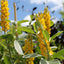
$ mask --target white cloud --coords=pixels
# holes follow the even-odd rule
[[[42,0],[30,0],[31,3],[41,4],[42,3],[47,1],[45,0],[46,1]]]
[[[30,0],[31,3],[42,4],[40,3],[47,2],[45,3],[53,2],[54,4],[61,5],[59,4],[64,2],[64,0]]]
[[[60,8],[62,8],[62,4],[64,1],[64,0],[30,0],[31,3],[34,4],[32,3],[39,4],[40,4],[44,2],[47,3],[51,2],[57,6],[54,7],[50,9],[52,10],[56,10]]]
[[[23,19],[25,20],[29,20],[30,21],[31,20],[30,15],[28,15]]]
[[[30,15],[28,15],[23,19],[25,20],[29,20],[29,22],[22,23],[21,26],[28,26],[30,21],[31,21]],[[32,21],[31,25],[34,25],[32,24],[36,21]]]
[[[58,19],[53,16],[52,18],[51,16],[51,18],[54,23],[55,25],[58,20]]]
[[[63,4],[64,0],[60,1],[62,0],[49,0],[49,2],[51,2],[55,4],[56,6],[50,9],[52,10],[50,11],[55,10],[62,9],[63,8]]]

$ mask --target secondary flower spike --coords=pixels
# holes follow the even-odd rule
[[[2,31],[7,32],[9,29],[9,22],[5,20],[8,19],[9,19],[9,14],[11,14],[7,11],[9,11],[8,5],[8,1],[6,0],[1,0],[1,12],[0,10],[1,14],[1,20],[0,24],[1,22]]]
[[[32,54],[33,52],[33,47],[32,38],[30,34],[27,36],[29,36],[28,39],[25,39],[25,47],[24,45],[23,49],[25,53],[23,54]],[[33,60],[35,59],[33,58],[29,58],[26,60],[26,64],[34,64]]]

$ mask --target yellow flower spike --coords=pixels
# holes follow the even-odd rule
[[[47,29],[46,29],[50,35],[50,21],[51,23],[50,18],[50,16],[47,6],[44,11],[46,12],[46,14],[44,13],[45,25],[46,23]]]
[[[41,19],[40,22],[43,26],[44,31],[46,29],[45,20],[43,19]]]
[[[1,5],[3,5],[3,3],[5,2],[1,1]]]
[[[9,22],[5,21],[5,19],[9,19],[9,14],[11,14],[7,11],[9,10],[8,5],[8,1],[6,0],[4,3],[4,0],[1,0],[1,22],[2,30],[5,32],[9,30]]]
[[[6,27],[8,31],[10,28],[9,26]]]
[[[40,15],[39,12],[37,17],[36,15],[37,19],[37,21],[38,19],[41,25],[42,25],[44,30],[48,30],[46,31],[50,34],[51,29],[50,26],[50,14],[47,7],[44,9],[44,13],[40,12],[42,13]],[[40,44],[39,47],[40,47],[41,53],[42,55],[48,57],[47,53],[47,49],[45,45],[45,43],[40,39],[44,39],[44,37],[42,33],[41,28],[39,28],[39,30],[38,37],[39,35],[38,40]],[[49,52],[50,55],[54,54],[53,53],[51,49],[50,48],[50,44],[48,40],[46,39],[45,39]],[[39,39],[39,37],[40,37],[40,38]]]
[[[9,17],[6,18],[9,19]]]
[[[23,49],[25,53],[23,54],[32,54],[33,53],[33,49],[32,38],[29,33],[27,41],[25,38],[25,44],[23,48]],[[34,64],[33,60],[35,59],[33,58],[29,58],[26,60],[26,64]]]
[[[4,28],[1,29],[4,31]]]

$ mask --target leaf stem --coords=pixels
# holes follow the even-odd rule
[[[44,40],[38,35],[37,35],[44,43],[46,47],[48,56],[47,60],[50,60],[50,57],[48,48],[45,40]]]

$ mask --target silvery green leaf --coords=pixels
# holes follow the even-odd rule
[[[23,55],[24,55],[21,47],[17,40],[14,41],[14,46],[18,54]]]
[[[42,58],[41,59],[39,63],[40,64],[47,64],[47,61]]]
[[[48,61],[49,64],[61,64],[59,60],[55,59],[51,61]]]
[[[27,37],[28,34],[24,33],[21,34],[17,37],[19,38],[23,38]]]
[[[41,59],[39,64],[61,64],[59,60],[55,59],[50,61],[47,61],[43,59]]]
[[[28,54],[23,56],[23,58],[27,58],[36,57],[42,56],[42,55],[35,53],[31,54]]]
[[[57,46],[52,46],[51,49],[53,49],[57,48]]]

